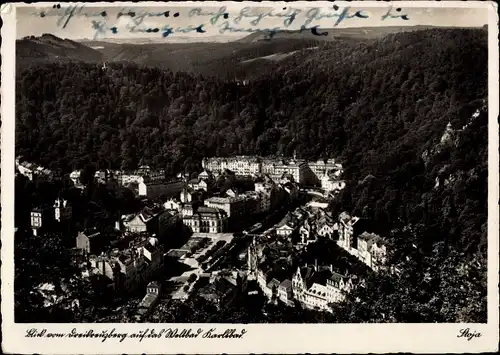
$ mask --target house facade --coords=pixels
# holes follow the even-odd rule
[[[87,254],[96,254],[100,253],[101,249],[102,249],[103,245],[101,237],[101,233],[97,231],[84,231],[82,232],[78,232],[76,239],[76,247],[81,250],[82,250]]]
[[[89,260],[92,268],[112,281],[115,290],[121,290],[130,291],[136,289],[139,285],[147,283],[163,266],[163,249],[155,237],[145,239],[142,243],[125,250],[115,250],[98,256],[92,255]]]
[[[339,302],[344,299],[346,294],[350,292],[352,288],[352,282],[350,277],[333,272],[331,267],[328,269],[318,270],[317,267],[307,267],[298,268],[292,279],[292,291],[296,300],[298,300],[305,307],[311,309],[316,309],[331,312],[330,304]]]
[[[287,237],[291,235],[295,230],[295,228],[290,225],[291,224],[286,223],[276,228],[276,233],[278,236]]]
[[[57,199],[54,204],[54,212],[55,220],[59,222],[64,221],[71,219],[72,215],[72,207],[69,205],[67,200],[61,199]]]
[[[236,157],[224,158],[219,157],[205,158],[203,159],[202,164],[203,168],[212,172],[220,173],[227,169],[233,172],[237,175],[246,176],[252,175],[260,173],[261,167],[261,162],[259,157],[251,156],[234,156]]]
[[[358,258],[368,266],[375,271],[379,270],[385,266],[387,262],[387,244],[381,237],[376,234],[372,233],[365,232],[358,236],[357,242]]]
[[[205,206],[222,210],[227,214],[228,218],[236,218],[241,217],[246,215],[246,198],[242,196],[238,196],[236,197],[213,197],[209,198],[204,201]]]
[[[339,180],[336,178],[329,175],[324,175],[321,180],[321,188],[328,192],[333,192],[340,191],[344,189],[346,185],[345,181],[341,180]]]
[[[185,215],[183,218],[183,222],[186,226],[190,227],[193,233],[222,233],[226,231],[227,225],[227,217],[224,211],[204,206],[200,206],[196,211],[189,215]]]

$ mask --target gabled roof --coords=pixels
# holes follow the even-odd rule
[[[143,298],[138,307],[141,308],[145,308],[147,309],[151,307],[158,296],[154,294],[145,294],[147,295]]]
[[[148,286],[149,287],[154,287],[158,288],[159,286],[158,282],[154,281],[153,281],[149,283]]]
[[[273,278],[267,285],[267,286],[269,289],[273,289],[273,287],[279,288],[278,287],[280,286],[280,282],[277,279]]]
[[[342,280],[348,279],[348,277],[344,275],[334,272],[333,272],[329,279],[335,282],[340,282]]]
[[[283,289],[291,289],[292,285],[292,282],[289,280],[287,279],[285,280],[281,283],[279,287]]]
[[[283,229],[291,230],[295,229],[288,224],[288,223],[286,223],[282,225],[277,228],[278,229]]]

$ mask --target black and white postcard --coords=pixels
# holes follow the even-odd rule
[[[162,353],[473,353],[498,351],[499,128],[498,121],[498,20],[496,4],[488,1],[403,2],[219,2],[10,3],[2,5],[1,139],[2,350],[7,353],[71,354]]]

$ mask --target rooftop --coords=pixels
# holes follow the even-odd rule
[[[158,296],[155,294],[146,294],[146,295],[142,300],[139,305],[139,308],[147,308],[147,309],[151,307]]]
[[[289,280],[288,279],[284,280],[280,285],[280,288],[289,289],[292,287],[292,282]]]

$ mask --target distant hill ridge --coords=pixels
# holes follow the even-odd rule
[[[23,66],[34,63],[45,62],[64,62],[71,61],[98,62],[102,61],[103,54],[79,42],[68,39],[63,39],[51,34],[44,34],[38,37],[34,36],[28,36],[16,41],[16,57],[18,65]]]
[[[146,66],[205,75],[240,79],[258,76],[277,70],[283,60],[290,60],[294,57],[299,56],[307,49],[328,46],[335,42],[343,41],[350,44],[373,42],[394,34],[426,30],[451,29],[442,27],[422,26],[403,27],[399,26],[382,27],[336,28],[321,29],[321,32],[328,32],[327,36],[317,36],[308,31],[282,31],[275,33],[270,40],[265,33],[257,32],[230,42],[191,42],[183,43],[167,41],[163,42],[150,39],[134,39],[128,43],[124,41],[105,40],[92,41],[86,40],[78,41],[63,39],[51,34],[44,34],[39,37],[29,36],[17,41],[16,51],[18,67],[22,68],[34,63],[80,61],[92,63],[107,62],[132,62]]]

